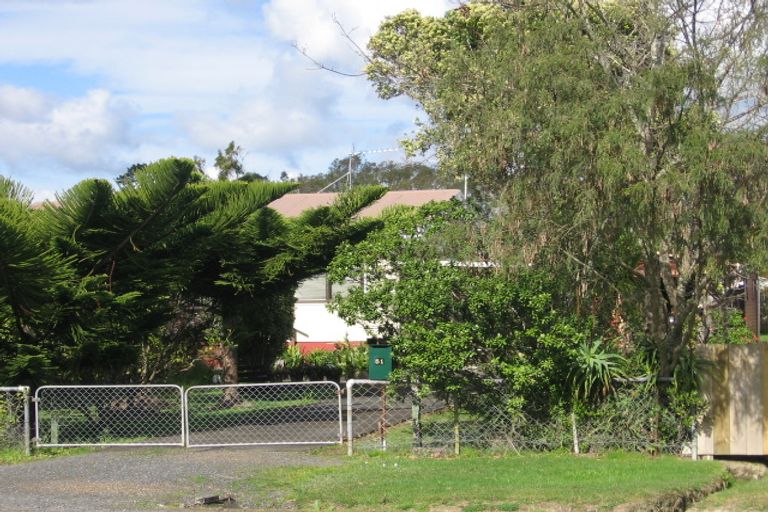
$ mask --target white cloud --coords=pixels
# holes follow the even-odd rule
[[[333,21],[334,15],[363,48],[384,17],[415,6],[424,14],[440,15],[456,4],[456,0],[230,0],[223,2],[187,0],[1,0],[0,5],[0,65],[54,67],[80,84],[75,92],[60,93],[55,79],[31,87],[0,78],[0,172],[9,170],[24,182],[26,176],[43,175],[44,164],[58,172],[54,182],[44,183],[46,188],[71,185],[87,171],[111,178],[131,163],[154,160],[170,155],[184,156],[199,155],[209,159],[232,139],[246,150],[249,169],[261,173],[311,173],[325,170],[332,159],[346,154],[353,142],[359,148],[390,147],[411,127],[416,111],[406,99],[386,102],[377,99],[365,78],[345,78],[312,69],[312,64],[290,46],[294,40],[316,58],[347,70],[357,71],[363,66]]]
[[[0,85],[0,119],[6,119],[18,122],[22,122],[38,118],[45,113],[46,106],[46,100],[43,94],[33,90],[7,85]]]
[[[76,170],[92,169],[103,165],[110,152],[119,146],[129,143],[128,122],[132,114],[126,106],[114,101],[108,92],[103,90],[92,90],[82,97],[63,101],[57,101],[33,90],[5,86],[0,88],[0,160],[14,168],[25,163],[53,161]],[[15,109],[7,107],[15,105]]]
[[[30,5],[12,3],[0,5],[0,43],[0,63],[65,63],[73,72],[98,78],[102,85],[117,93],[149,98],[153,95],[163,96],[167,103],[174,92],[183,98],[221,95],[261,87],[269,83],[271,76],[271,57],[269,48],[259,36],[254,25],[224,11],[219,4],[195,0],[132,1],[122,0],[106,0],[95,2],[37,2]]]
[[[273,0],[264,7],[265,18],[270,29],[275,37],[288,41],[295,41],[299,47],[305,48],[313,58],[346,64],[359,69],[365,63],[355,54],[355,50],[341,32],[341,28],[349,34],[355,44],[364,49],[368,41],[385,17],[396,14],[408,8],[417,8],[422,14],[439,16],[456,3],[449,0],[421,0],[417,2],[410,0],[366,1],[356,0]]]

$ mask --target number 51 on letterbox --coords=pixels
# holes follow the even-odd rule
[[[374,380],[388,380],[392,369],[392,350],[390,345],[369,345],[369,379]]]

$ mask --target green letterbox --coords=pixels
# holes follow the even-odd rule
[[[376,380],[388,380],[392,369],[392,350],[390,345],[370,345],[369,352],[369,379]]]

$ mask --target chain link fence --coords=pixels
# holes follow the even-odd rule
[[[384,381],[349,381],[347,385],[347,422],[348,453],[352,454],[355,450],[425,450],[435,452],[450,452],[462,447],[492,451],[535,452],[563,450],[585,453],[616,449],[643,452],[684,454],[692,447],[693,432],[671,413],[658,407],[653,395],[640,389],[623,390],[596,407],[576,413],[552,411],[539,415],[510,410],[504,405],[508,402],[504,396],[484,396],[482,411],[455,410],[434,397],[421,398],[419,411],[410,398],[395,398]],[[417,412],[422,416],[418,423],[412,419]]]
[[[348,453],[352,454],[355,448],[363,450],[378,449],[386,450],[390,445],[400,448],[409,442],[404,431],[413,432],[412,418],[417,415],[428,415],[445,409],[446,403],[433,396],[415,398],[404,393],[392,394],[387,381],[381,381],[354,379],[346,382],[346,408]]]
[[[29,387],[0,387],[0,449],[16,449],[23,450],[28,456],[30,453],[30,425],[29,402]]]
[[[187,440],[188,446],[282,445],[287,444],[338,444],[343,442],[340,391],[339,385],[331,381],[286,383],[197,386],[187,389],[185,395]]]
[[[85,445],[94,446],[184,446],[183,434],[182,391],[178,385],[127,385],[123,386],[41,386],[35,393],[37,447],[81,446]]]
[[[339,385],[332,381],[198,386],[185,390],[173,385],[135,386],[44,386],[37,390],[35,401],[37,446],[131,446],[158,445],[199,447],[253,445],[341,444],[347,438],[349,455],[356,450],[404,450],[448,452],[463,448],[508,452],[565,450],[583,453],[613,450],[682,454],[693,448],[694,430],[671,412],[658,406],[652,393],[643,388],[624,388],[596,406],[569,411],[546,411],[540,414],[518,412],[507,407],[508,397],[490,394],[475,397],[473,410],[456,410],[433,395],[414,397],[410,390],[394,390],[387,381],[349,380],[344,391],[346,404],[342,410],[342,395]],[[26,396],[24,388],[0,388],[0,446],[17,445],[30,437],[24,426]]]

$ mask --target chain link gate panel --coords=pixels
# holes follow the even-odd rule
[[[194,386],[186,390],[185,397],[187,445],[199,447],[249,445],[324,444],[339,444],[343,442],[340,388],[334,381],[312,382]]]
[[[175,385],[97,385],[91,386],[42,386],[36,391],[35,400],[37,447],[88,446],[184,446],[182,389]]]
[[[30,427],[29,400],[30,388],[23,387],[0,387],[0,449],[7,448],[21,448],[26,455],[30,455]]]
[[[422,397],[415,404],[411,396],[394,393],[389,388],[390,382],[364,379],[353,379],[346,382],[347,418],[347,453],[352,456],[355,447],[365,450],[385,450],[392,445],[391,428],[397,426],[412,422],[413,415],[417,413],[414,407],[418,407],[419,414],[424,415],[440,411],[446,407],[445,403],[433,396]],[[395,441],[396,445],[407,441],[410,447],[410,433],[403,441],[402,435]]]

